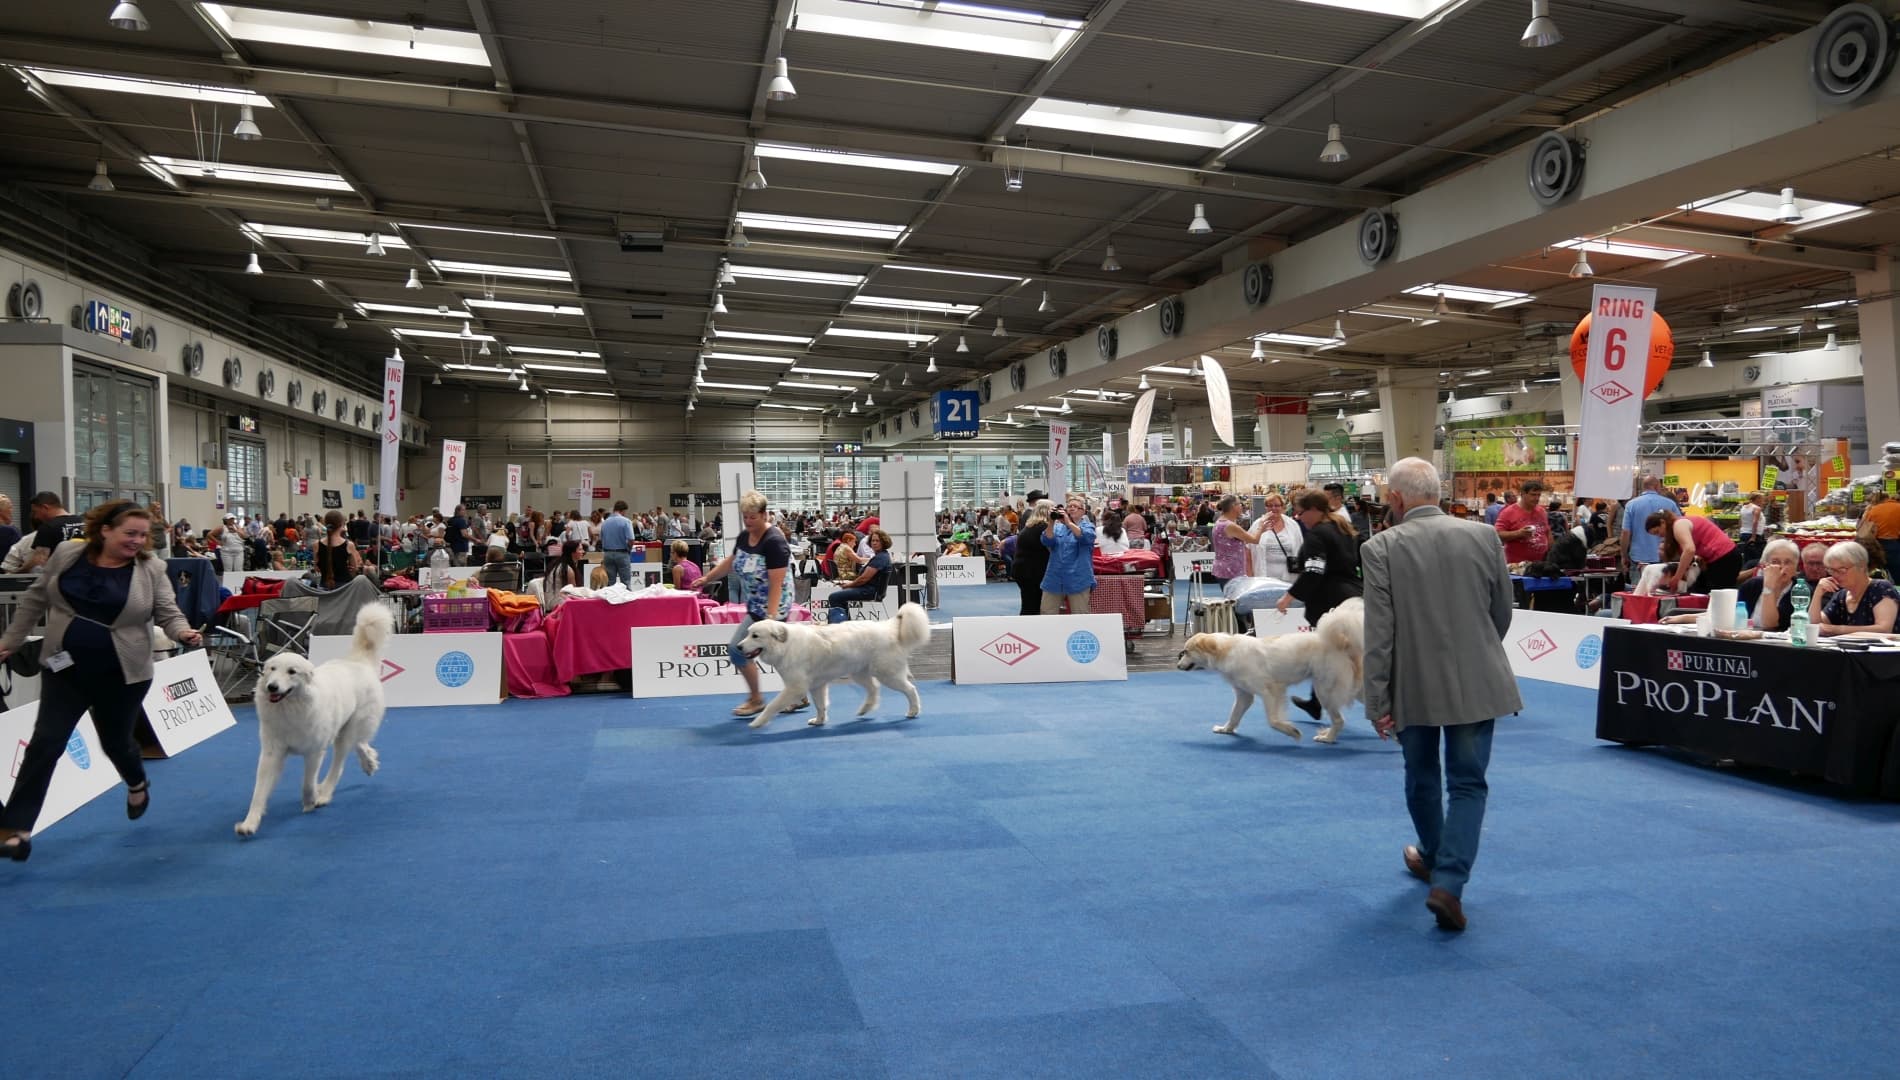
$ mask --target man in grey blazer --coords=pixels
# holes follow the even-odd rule
[[[1461,897],[1477,852],[1487,796],[1486,774],[1495,718],[1521,709],[1518,687],[1501,642],[1512,620],[1512,588],[1496,531],[1480,522],[1456,520],[1439,510],[1440,477],[1430,461],[1409,457],[1390,467],[1388,502],[1395,525],[1374,536],[1362,549],[1365,614],[1364,706],[1383,738],[1396,733],[1403,752],[1407,803],[1419,841],[1402,852],[1407,870],[1432,886],[1426,903],[1442,929],[1460,931],[1466,926]],[[1444,748],[1441,782],[1440,735]]]

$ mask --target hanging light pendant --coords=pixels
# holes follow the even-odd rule
[[[233,130],[233,136],[240,141],[255,141],[261,139],[262,135],[261,130],[255,121],[252,105],[241,105],[240,110],[240,118]]]
[[[514,384],[517,380],[517,372],[511,368],[508,371],[507,381]]]
[[[958,342],[955,351],[958,353],[966,353],[970,352],[965,336],[960,334],[958,338]]]
[[[1141,375],[1137,390],[1140,391],[1146,391],[1151,389],[1145,370]]]
[[[381,257],[385,255],[385,250],[379,234],[373,232],[368,235],[365,254],[371,256]]]
[[[1100,268],[1105,272],[1118,272],[1122,270],[1122,266],[1117,259],[1114,244],[1110,242],[1106,245],[1105,256]]]
[[[1204,204],[1197,202],[1194,206],[1194,212],[1187,229],[1190,234],[1201,235],[1211,233],[1212,229],[1205,213]]]
[[[465,321],[458,336],[462,340],[472,340],[474,337],[470,323]]]
[[[418,289],[422,288],[422,284],[419,279],[418,273],[415,268],[411,268],[404,286],[407,289]]]
[[[1712,356],[1712,350],[1705,348],[1702,352],[1700,360],[1696,367],[1700,368],[1709,369],[1714,367]]]
[[[749,240],[744,231],[742,223],[735,222],[731,239],[731,245],[736,248],[743,248],[749,245]]]
[[[1569,279],[1576,280],[1593,277],[1595,272],[1588,260],[1585,251],[1579,246],[1577,259],[1568,273]]]
[[[1263,360],[1265,357],[1263,343],[1257,338],[1253,341],[1250,359],[1256,362]]]
[[[746,169],[742,177],[742,186],[745,191],[762,190],[768,187],[767,181],[763,175],[760,165],[760,159],[755,155],[748,159]]]
[[[859,413],[859,408],[857,403],[853,401],[850,411],[851,414],[855,415]]]
[[[927,374],[936,374],[939,370],[933,354],[929,359],[926,371]]]
[[[1050,301],[1048,290],[1043,290],[1040,302],[1037,309],[1038,313],[1049,313],[1052,309],[1052,305]],[[103,162],[101,167],[103,170]]]
[[[874,400],[872,394],[867,390],[865,398],[865,407],[870,408],[875,406]]]
[[[1775,218],[1776,222],[1784,224],[1794,224],[1803,221],[1803,215],[1796,204],[1794,196],[1794,187],[1783,187],[1780,194],[1780,204]]]
[[[788,61],[784,58],[779,56],[775,61],[775,73],[768,85],[766,96],[768,100],[779,102],[796,100],[797,94],[795,88],[789,77]]]
[[[88,190],[101,193],[107,193],[115,190],[115,186],[108,174],[108,168],[105,160],[99,159],[96,164],[94,175],[87,185]]]
[[[141,32],[149,30],[149,23],[136,3],[124,0],[113,7],[108,19],[110,26],[121,30]]]
[[[1346,333],[1343,329],[1343,321],[1337,317],[1335,321],[1335,326],[1330,340],[1335,343],[1344,343],[1347,339]]]
[[[1829,332],[1823,347],[1823,352],[1836,352],[1840,351],[1837,335],[1835,332]]]
[[[243,272],[248,275],[261,275],[263,272],[260,263],[258,253],[254,250],[249,256],[248,262]]]
[[[442,384],[441,373],[438,371],[433,376],[431,384],[433,386],[441,386]]]
[[[996,325],[991,335],[993,337],[1007,337],[1003,318],[999,316],[996,321]]]
[[[712,310],[712,314],[728,314],[729,312],[723,299],[723,293],[715,292],[715,301]]]
[[[343,314],[339,312],[332,323],[331,328],[337,330],[344,330],[348,329],[348,324]]]
[[[1321,162],[1331,164],[1344,162],[1350,159],[1350,153],[1343,142],[1341,125],[1335,121],[1328,125],[1326,141],[1319,156]]]
[[[1532,48],[1553,46],[1563,41],[1563,36],[1557,25],[1550,15],[1550,0],[1532,0],[1532,17],[1519,42],[1520,46]]]
[[[728,261],[722,259],[719,264],[717,279],[717,284],[721,286],[728,286],[736,283],[736,279],[732,273]]]
[[[1345,410],[1341,407],[1336,414],[1336,420],[1344,420],[1347,418]]]
[[[488,342],[484,340],[481,345],[477,355],[486,357],[491,355],[491,351]]]

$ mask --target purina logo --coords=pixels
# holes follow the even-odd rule
[[[1594,387],[1590,392],[1608,405],[1614,405],[1630,397],[1634,396],[1630,390],[1615,380],[1611,380]]]
[[[1516,643],[1528,659],[1535,662],[1557,652],[1557,644],[1545,630],[1539,630]]]
[[[683,647],[683,659],[689,660],[708,659],[723,659],[727,657],[729,647],[724,644],[688,644]]]
[[[1666,652],[1666,663],[1668,670],[1688,673],[1740,679],[1754,679],[1757,674],[1749,657],[1692,652],[1672,649]]]
[[[197,693],[195,679],[189,678],[167,685],[163,689],[163,695],[166,701],[173,702]]]
[[[1039,647],[1013,633],[1006,633],[980,647],[980,651],[1008,666],[1013,666],[1039,651]]]

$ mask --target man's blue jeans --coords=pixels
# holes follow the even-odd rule
[[[603,552],[602,565],[606,571],[610,584],[616,582],[631,587],[631,569],[630,552],[623,550],[608,550]]]
[[[1404,758],[1407,807],[1415,825],[1419,847],[1427,866],[1432,868],[1431,885],[1461,897],[1477,854],[1488,792],[1486,777],[1495,720],[1488,719],[1481,722],[1443,727],[1411,726],[1396,733]],[[1444,744],[1442,773],[1439,750],[1441,732]]]

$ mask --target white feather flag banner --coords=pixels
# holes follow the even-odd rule
[[[1223,368],[1212,356],[1204,354],[1200,356],[1201,371],[1205,378],[1213,426],[1220,439],[1232,448],[1236,446],[1231,392]]]
[[[1128,441],[1128,460],[1134,461],[1147,459],[1146,438],[1157,390],[1151,388],[1144,393],[1134,408]]]

